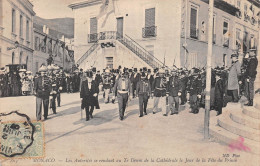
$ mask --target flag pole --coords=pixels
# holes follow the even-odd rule
[[[206,75],[206,87],[205,104],[205,109],[204,126],[204,139],[207,140],[209,139],[209,127],[210,109],[210,98],[211,80],[211,70],[212,64],[211,60],[212,56],[212,51],[213,27],[213,16],[214,0],[209,0],[209,7],[208,24],[208,51],[207,58]]]
[[[63,72],[64,70],[64,60],[65,48],[65,35],[64,37],[64,41],[63,54]]]

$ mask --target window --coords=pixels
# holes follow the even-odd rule
[[[244,11],[247,12],[247,4],[245,4],[244,7]]]
[[[35,37],[35,48],[33,49],[38,50],[39,42],[38,43],[39,38],[37,37]]]
[[[142,32],[143,34],[144,39],[146,37],[155,37],[156,35],[155,17],[155,8],[148,8],[150,9],[145,9],[145,27],[144,27]]]
[[[27,20],[26,23],[26,40],[29,41],[29,20]]]
[[[223,46],[228,47],[229,47],[229,23],[226,21],[224,21],[223,24]]]
[[[16,53],[12,52],[12,64],[14,64],[15,58],[15,54]]]
[[[197,63],[197,53],[190,53],[189,56],[189,68],[197,67],[198,66]]]
[[[14,9],[12,9],[12,33],[15,33],[16,26],[15,21],[16,23],[16,14]]]
[[[241,30],[240,29],[236,29],[236,44],[235,42],[236,49],[241,49],[241,45],[242,45],[240,36]]]
[[[226,67],[227,65],[227,58],[226,54],[223,54],[223,66]]]
[[[22,56],[23,52],[20,52],[19,60],[19,64],[22,64]]]
[[[237,0],[237,8],[240,8],[241,4],[240,0]]]
[[[113,57],[106,57],[107,66],[106,64],[107,67],[112,69],[113,67]]]
[[[213,44],[216,44],[216,15],[214,15],[213,18],[213,32],[212,30],[213,34]]]
[[[90,28],[89,41],[88,39],[89,43],[95,42],[99,39],[96,38],[98,38],[97,29],[97,19],[95,16],[94,18],[90,18]]]
[[[194,6],[191,6],[190,15],[190,37],[196,39],[198,39],[198,19],[197,21],[198,17],[197,15],[198,13],[198,8]]]
[[[19,32],[21,38],[23,35],[23,17],[24,16],[20,15],[20,34]]]
[[[26,66],[28,66],[28,55],[26,58]]]
[[[247,43],[248,36],[248,32],[244,32],[243,37],[243,51],[244,53],[247,52],[248,48],[248,41]]]

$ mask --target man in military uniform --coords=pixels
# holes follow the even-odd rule
[[[44,112],[44,118],[46,121],[48,114],[49,96],[51,91],[51,87],[50,80],[46,73],[47,72],[47,68],[46,66],[42,66],[39,70],[39,71],[41,74],[35,81],[34,90],[36,94],[36,115],[37,121],[41,120],[42,112],[42,104],[43,102]]]
[[[139,103],[140,115],[139,117],[142,117],[144,112],[145,115],[147,115],[146,108],[147,108],[148,100],[151,94],[151,87],[150,83],[146,78],[146,74],[143,72],[141,75],[141,79],[137,84],[136,90],[136,94],[139,99]]]
[[[114,86],[114,90],[113,95],[114,93],[113,99],[115,99],[116,93],[117,92],[118,103],[119,107],[119,119],[122,120],[124,119],[124,115],[126,107],[128,100],[129,94],[130,96],[130,100],[132,97],[132,89],[130,79],[125,75],[127,75],[125,71],[123,71],[122,75],[116,82]]]
[[[248,100],[248,103],[244,105],[249,106],[253,106],[254,92],[254,83],[256,76],[257,72],[258,60],[256,57],[256,52],[255,54],[256,49],[250,49],[249,55],[249,59],[245,74],[246,79],[245,80],[245,93]]]
[[[180,82],[181,98],[181,104],[179,105],[184,105],[187,101],[187,96],[186,98],[187,94],[187,89],[188,77],[185,72],[185,71],[182,70],[180,73]]]
[[[199,113],[198,100],[199,98],[200,100],[201,96],[202,86],[201,88],[202,83],[200,79],[198,78],[199,76],[199,69],[195,68],[192,70],[192,74],[189,81],[190,81],[189,87],[188,90],[189,88],[190,98],[190,105],[191,109],[190,113],[194,113],[195,114]]]
[[[87,79],[84,81],[82,83],[80,95],[80,98],[82,98],[82,104],[84,109],[85,107],[86,115],[86,120],[87,122],[90,118],[92,119],[93,117],[94,107],[97,107],[98,105],[98,101],[96,97],[98,94],[98,89],[96,83],[93,79],[93,75],[92,71],[86,71],[86,73]]]
[[[229,69],[228,78],[228,86],[227,88],[229,96],[233,97],[232,98],[233,103],[234,102],[238,102],[239,99],[238,96],[239,83],[238,78],[240,76],[241,72],[241,65],[239,61],[238,60],[238,56],[237,54],[233,54],[231,55],[232,61],[232,65]]]
[[[161,108],[164,116],[167,116],[166,101],[166,95],[167,81],[165,76],[165,71],[162,67],[162,69],[160,69],[158,73],[158,77],[156,77],[153,83],[152,88],[152,96],[156,97],[155,98],[154,100],[153,113],[154,115],[158,110],[158,104],[160,109]],[[168,94],[167,95],[168,97]]]
[[[106,69],[104,73],[103,79],[103,83],[104,93],[105,94],[104,97],[104,101],[106,104],[109,103],[109,95],[111,87],[111,83],[112,77],[111,77],[109,69]]]
[[[180,83],[179,79],[175,70],[172,70],[172,75],[169,79],[168,86],[167,90],[169,94],[169,107],[171,111],[171,115],[176,114],[178,114],[179,106],[179,96],[181,95],[180,88]],[[174,110],[173,104],[175,104],[175,108]]]

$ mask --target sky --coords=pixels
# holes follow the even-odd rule
[[[49,19],[58,18],[69,17],[73,18],[73,13],[72,9],[67,6],[72,3],[78,2],[81,0],[30,0],[30,1],[34,6],[34,10],[37,16],[41,17],[42,18]]]

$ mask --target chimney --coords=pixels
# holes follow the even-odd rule
[[[46,32],[47,36],[49,33],[49,29],[50,28],[46,27]]]
[[[46,33],[46,25],[43,25],[43,33]]]

